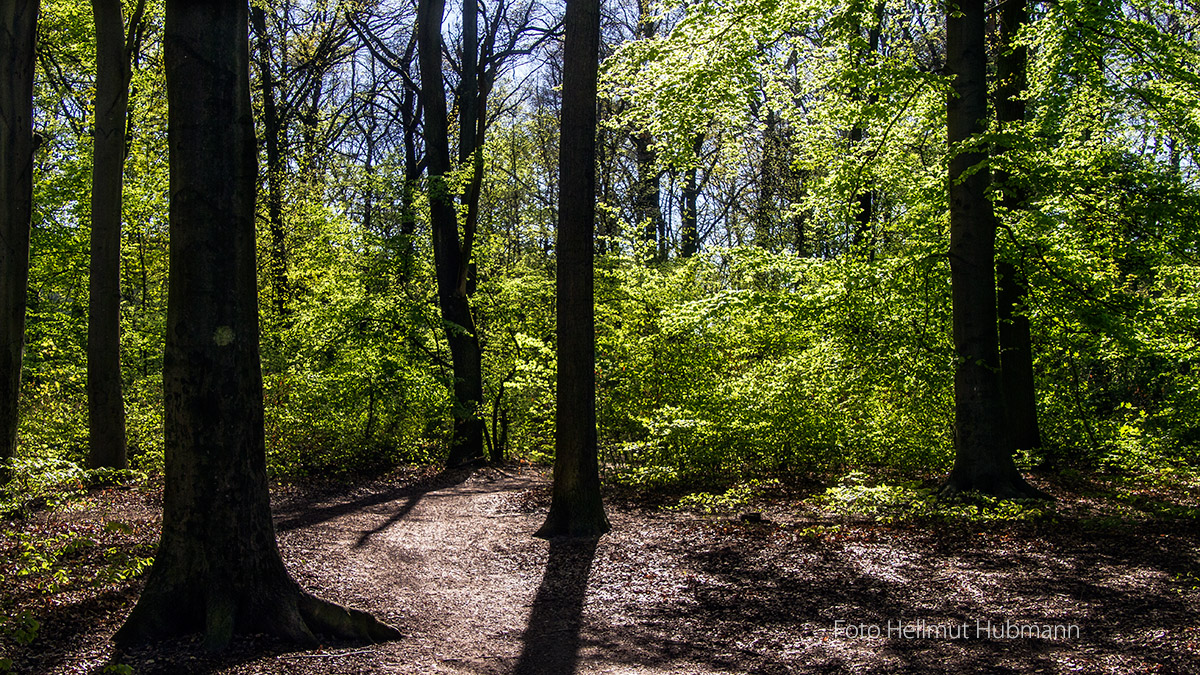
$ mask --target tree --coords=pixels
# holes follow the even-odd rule
[[[18,420],[18,402],[22,369],[32,207],[34,137],[32,129],[32,106],[34,71],[34,46],[39,0],[9,0],[0,9],[0,158],[0,463],[8,460],[14,455]]]
[[[976,146],[987,117],[986,47],[983,0],[962,0],[956,5],[946,5],[946,64],[953,81],[946,108],[949,147],[950,259],[951,272],[953,341],[956,354],[954,385],[955,411],[955,461],[946,486],[949,491],[977,490],[1003,497],[1035,496],[1039,494],[1021,477],[1013,461],[1000,382],[994,265],[996,222],[989,197],[990,176],[985,164],[986,154]]]
[[[286,231],[283,216],[283,198],[284,158],[281,152],[280,139],[284,132],[276,100],[276,87],[271,60],[271,44],[266,22],[266,13],[262,6],[253,6],[251,10],[251,26],[257,42],[257,63],[262,98],[263,120],[263,138],[266,151],[267,169],[267,216],[271,238],[270,274],[276,314],[280,317],[286,316],[288,309],[289,285],[288,280]]]
[[[88,338],[89,466],[123,468],[127,465],[124,409],[120,360],[120,275],[123,171],[126,152],[126,127],[132,54],[145,11],[145,0],[140,0],[131,16],[127,36],[122,16],[121,0],[92,0],[96,33],[97,67],[91,213]]]
[[[171,175],[169,300],[164,375],[166,452],[163,535],[143,593],[115,640],[130,643],[202,631],[208,648],[223,648],[235,633],[262,632],[313,645],[318,633],[359,640],[389,640],[400,635],[363,612],[346,610],[304,592],[285,570],[272,526],[266,475],[255,256],[256,149],[249,86],[247,4],[242,0],[168,0],[164,42],[169,112],[168,123]]]
[[[600,4],[598,0],[568,0],[566,7],[562,107],[560,127],[560,183],[556,277],[558,358],[557,379],[556,445],[551,506],[546,521],[536,533],[540,537],[600,535],[610,528],[602,503],[598,470],[595,401],[595,341],[593,260],[595,204],[596,109]]]
[[[1024,307],[1028,289],[1027,277],[1012,260],[999,260],[997,264],[999,337],[1002,388],[1013,449],[1030,450],[1041,446],[1033,368],[1032,345],[1029,320]],[[1001,128],[1011,134],[1017,131],[1011,128],[1025,121],[1025,103],[1022,98],[1027,78],[1027,49],[1016,41],[1017,34],[1028,22],[1028,10],[1024,0],[1010,0],[1001,4],[996,65],[997,80],[995,110]],[[995,179],[1002,189],[1002,205],[1012,213],[1024,208],[1025,196],[1008,172],[997,170]]]
[[[456,465],[482,457],[484,425],[476,410],[483,400],[481,350],[468,296],[471,254],[475,232],[469,216],[460,242],[458,221],[447,177],[451,170],[446,104],[442,78],[442,50],[441,27],[445,0],[421,0],[418,9],[418,48],[421,77],[421,102],[425,115],[424,129],[429,187],[430,214],[439,302],[447,341],[450,349],[454,383],[454,429],[447,464]],[[474,127],[464,119],[463,128]]]

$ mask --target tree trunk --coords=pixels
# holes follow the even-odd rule
[[[856,214],[857,225],[853,238],[855,248],[860,251],[865,248],[868,260],[873,261],[875,256],[875,246],[873,225],[875,208],[873,192],[868,185],[860,188],[855,198],[857,203]],[[885,7],[884,3],[880,2],[873,7],[871,24],[867,31],[867,50],[863,56],[865,62],[874,63],[878,57]],[[864,141],[865,131],[861,123],[856,123],[851,132],[851,141],[856,147]],[[877,103],[877,96],[873,93],[866,97],[866,102],[870,105]],[[855,94],[856,98],[862,94],[856,89]]]
[[[271,66],[271,51],[264,9],[254,6],[251,11],[251,24],[258,43],[258,66],[263,105],[263,133],[267,164],[267,205],[271,247],[271,286],[277,315],[282,318],[288,314],[289,287],[286,232],[283,216],[283,189],[284,167],[279,141],[282,134],[282,126],[278,112],[275,94],[276,87]]]
[[[991,179],[986,167],[979,167],[987,158],[979,149],[964,149],[961,145],[983,131],[987,113],[986,52],[983,0],[961,0],[957,6],[947,5],[947,70],[953,77],[953,89],[946,100],[949,148],[950,258],[952,290],[953,338],[957,357],[955,375],[955,462],[946,487],[949,492],[976,490],[1004,497],[1033,496],[1038,493],[1023,480],[1013,461],[1000,383],[994,266],[995,220],[987,193]]]
[[[452,360],[455,399],[453,412],[454,428],[447,464],[452,466],[483,457],[484,423],[477,410],[483,400],[481,356],[477,334],[467,296],[467,260],[459,240],[457,216],[446,176],[451,170],[445,97],[442,84],[441,23],[445,0],[421,0],[418,7],[419,38],[418,48],[421,77],[421,101],[425,119],[426,163],[429,179],[429,198],[439,304]]]
[[[640,131],[633,136],[637,174],[634,186],[633,204],[636,226],[642,228],[642,240],[651,247],[651,257],[655,260],[665,260],[667,249],[665,238],[665,224],[661,204],[660,176],[656,166],[657,160],[652,135],[647,131]],[[657,23],[653,18],[650,0],[638,0],[639,17],[636,35],[639,40],[653,39],[657,30]]]
[[[369,641],[396,638],[399,633],[361,612],[349,611],[307,595],[286,572],[277,546],[269,507],[264,441],[255,256],[256,149],[249,86],[246,3],[242,0],[209,1],[167,0],[164,48],[169,107],[168,138],[170,157],[170,266],[164,380],[166,455],[163,530],[155,560],[138,603],[114,639],[121,645],[203,631],[208,648],[224,648],[234,633],[266,633],[307,644],[318,644],[317,634]]]
[[[598,467],[595,404],[595,362],[593,238],[595,211],[596,99],[599,41],[600,0],[568,0],[566,5],[564,59],[559,163],[560,182],[556,277],[558,362],[557,373],[556,453],[553,475],[552,502],[547,519],[537,533],[540,537],[600,535],[610,529],[601,499]]]
[[[999,335],[1002,386],[1014,450],[1039,448],[1041,444],[1037,407],[1030,326],[1024,305],[1028,290],[1027,278],[1013,262],[1002,261],[997,264]],[[1015,43],[1016,34],[1028,21],[1028,10],[1024,0],[1010,0],[1002,4],[1000,19],[1000,43],[997,49],[997,83],[995,110],[1002,128],[1009,132],[1011,126],[1025,121],[1025,103],[1020,97],[1026,87],[1027,49]],[[1002,204],[1012,212],[1023,208],[1027,197],[1006,172],[996,171],[996,180],[1002,187]],[[1009,148],[996,148],[1002,152]]]
[[[681,227],[680,231],[681,247],[680,254],[682,258],[690,258],[698,252],[699,242],[697,227],[697,181],[698,167],[692,166],[685,171],[685,181],[682,193]]]
[[[90,449],[88,463],[91,468],[104,467],[123,468],[127,466],[120,352],[120,281],[123,169],[126,152],[126,123],[131,72],[131,44],[126,44],[121,0],[92,0],[96,37],[97,61],[93,170],[92,174],[87,374]],[[145,6],[144,0],[138,6],[130,20],[130,36],[134,34]]]
[[[0,7],[0,155],[0,464],[11,459],[15,451],[18,422],[18,405],[23,357],[32,203],[34,139],[32,129],[32,100],[34,73],[34,47],[39,0],[6,0]],[[0,484],[7,479],[5,470],[0,467]]]
[[[637,176],[634,186],[634,214],[642,233],[642,241],[651,247],[651,258],[657,260],[665,259],[665,243],[660,240],[659,234],[663,229],[663,220],[659,182],[659,177],[656,167],[656,154],[652,147],[652,136],[647,132],[641,132],[634,136],[635,153]]]

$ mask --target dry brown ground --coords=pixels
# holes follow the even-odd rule
[[[1060,498],[1060,517],[1049,523],[880,525],[870,522],[842,523],[840,529],[813,527],[832,518],[786,495],[762,505],[765,523],[655,509],[643,498],[611,494],[609,509],[614,531],[597,541],[542,541],[531,537],[547,508],[547,478],[533,470],[487,469],[453,476],[415,469],[356,484],[302,482],[278,486],[274,493],[280,544],[288,565],[301,584],[324,597],[373,612],[404,631],[404,641],[366,647],[334,645],[300,652],[261,636],[243,637],[222,655],[208,655],[187,640],[116,654],[108,640],[137,596],[138,581],[99,583],[85,578],[131,552],[151,555],[158,524],[158,491],[144,487],[95,491],[81,503],[5,523],[0,563],[8,566],[0,583],[4,611],[11,615],[27,608],[41,625],[29,646],[17,645],[9,629],[0,638],[18,673],[121,672],[126,665],[137,673],[547,673],[821,673],[970,672],[1200,673],[1200,535],[1193,519],[1144,518],[1133,510],[1110,517],[1081,485],[1038,484]],[[89,538],[42,573],[17,577],[23,542],[65,531]],[[967,638],[848,637],[834,631],[838,621],[887,628],[888,621],[933,626],[968,623]],[[995,639],[976,636],[976,621],[1079,625],[1079,637]],[[35,589],[55,569],[67,569],[57,588]],[[133,528],[103,528],[115,519]]]

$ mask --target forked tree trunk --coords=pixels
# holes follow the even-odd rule
[[[987,155],[978,148],[963,148],[963,144],[983,131],[987,113],[986,50],[983,0],[962,0],[947,5],[947,70],[953,77],[953,88],[947,99],[948,140],[951,154],[949,168],[950,231],[950,258],[952,290],[953,338],[956,353],[955,386],[955,461],[946,486],[948,492],[976,490],[1003,497],[1040,496],[1018,473],[1012,456],[999,372],[994,256],[996,223],[988,195],[990,177],[986,167],[980,167]]]
[[[481,355],[477,333],[468,300],[467,277],[470,246],[460,242],[458,222],[450,187],[446,179],[451,170],[445,97],[442,85],[442,55],[441,26],[445,0],[420,0],[418,8],[418,56],[422,80],[420,92],[425,121],[426,163],[429,179],[429,200],[438,295],[445,333],[451,354],[455,398],[453,411],[454,427],[447,464],[452,466],[483,457],[484,441],[484,424],[478,410],[483,400]],[[473,235],[467,227],[467,236]]]
[[[602,503],[598,470],[595,404],[595,357],[593,252],[595,205],[596,109],[600,0],[568,0],[566,5],[562,105],[560,129],[560,185],[556,275],[558,363],[557,374],[556,453],[553,474],[552,501],[547,519],[535,535],[547,538],[558,536],[597,536],[610,528]]]
[[[1040,447],[1041,441],[1038,419],[1030,324],[1025,306],[1028,289],[1027,280],[1022,270],[1011,261],[997,262],[999,335],[1002,388],[1005,400],[1011,439],[1015,449],[1027,450]],[[1001,4],[1000,21],[1000,43],[997,48],[997,85],[995,109],[1001,126],[1011,133],[1010,127],[1023,121],[1025,116],[1025,103],[1021,97],[1026,87],[1027,74],[1027,49],[1016,43],[1016,35],[1028,21],[1028,9],[1024,0],[1010,0]],[[1002,205],[1013,211],[1024,208],[1026,196],[1006,172],[997,171],[995,180],[1003,186]]]
[[[12,458],[15,450],[18,421],[18,405],[23,355],[32,208],[33,165],[32,98],[34,74],[34,47],[39,0],[5,0],[0,6],[0,464]],[[0,484],[7,479],[5,470],[0,467]]]
[[[168,132],[171,190],[168,319],[164,372],[166,455],[163,530],[155,560],[137,604],[114,640],[125,644],[203,631],[208,648],[223,648],[235,633],[266,633],[302,643],[317,644],[316,634],[369,641],[397,638],[398,633],[365,613],[343,609],[305,593],[286,571],[277,546],[268,502],[259,347],[255,249],[256,148],[249,88],[246,1],[167,0],[164,49],[169,105]]]
[[[97,66],[91,210],[87,387],[89,420],[89,467],[127,467],[125,423],[120,362],[120,280],[123,171],[125,156],[132,41],[126,42],[121,0],[92,0],[96,32]],[[142,0],[130,18],[130,38],[134,36],[146,7]]]

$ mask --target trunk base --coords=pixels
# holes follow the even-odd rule
[[[1003,499],[1036,499],[1053,501],[1053,497],[1031,485],[1016,471],[999,474],[985,474],[969,475],[964,472],[952,471],[939,493],[942,497],[952,497],[963,493],[975,491]]]
[[[322,643],[317,636],[363,644],[368,644],[400,639],[404,636],[396,629],[359,610],[348,609],[316,597],[295,587],[283,592],[236,600],[226,591],[214,586],[205,592],[202,602],[192,605],[193,611],[187,612],[188,605],[174,595],[159,594],[152,597],[143,596],[113,640],[119,647],[178,637],[202,631],[204,648],[211,651],[220,651],[227,647],[235,633],[265,633],[300,645],[315,646]]]
[[[568,509],[556,508],[552,505],[546,520],[533,536],[544,539],[553,539],[562,537],[577,538],[596,538],[606,533],[612,528],[601,506],[596,513],[585,513],[571,514]]]

